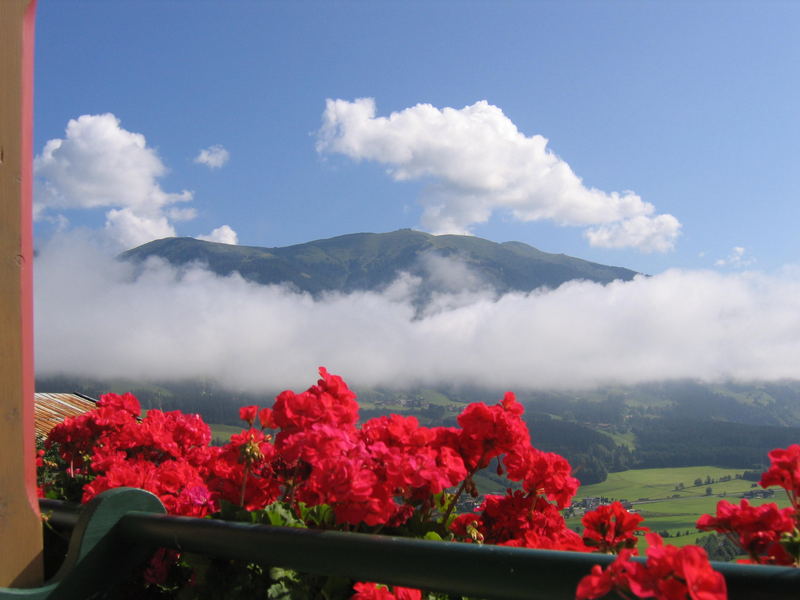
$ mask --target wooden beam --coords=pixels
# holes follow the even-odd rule
[[[0,556],[0,587],[28,587],[42,584],[42,530],[36,495],[34,429],[34,389],[32,307],[32,143],[33,43],[36,0],[0,0],[0,445],[0,538],[2,545]]]

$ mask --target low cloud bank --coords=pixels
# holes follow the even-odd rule
[[[138,268],[114,260],[75,234],[62,234],[40,248],[36,266],[36,358],[38,375],[70,374],[97,377],[125,377],[159,380],[205,377],[244,391],[306,386],[320,364],[360,385],[408,386],[453,383],[514,389],[583,387],[612,383],[630,384],[675,378],[766,380],[800,377],[800,271],[788,269],[775,277],[754,273],[721,274],[716,272],[672,270],[656,276],[603,285],[574,281],[554,290],[501,295],[474,285],[464,291],[437,292],[421,314],[412,301],[418,280],[402,275],[384,291],[335,294],[316,299],[281,286],[260,286],[235,275],[221,278],[199,265],[179,270],[155,259]]]

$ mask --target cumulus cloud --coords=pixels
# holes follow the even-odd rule
[[[304,388],[321,364],[361,385],[405,385],[447,383],[510,389],[589,386],[611,383],[633,383],[674,378],[768,380],[798,377],[800,346],[800,268],[772,276],[757,273],[672,270],[659,275],[605,285],[576,280],[554,290],[500,295],[476,286],[466,291],[440,292],[421,315],[411,300],[421,278],[402,274],[386,291],[328,295],[316,299],[282,286],[260,286],[238,276],[220,277],[199,266],[177,269],[155,259],[138,268],[107,258],[78,236],[60,235],[41,248],[36,263],[36,362],[39,375],[62,373],[149,379],[214,378],[226,385],[253,391],[289,387]]]
[[[116,116],[108,113],[99,115],[84,115],[68,122],[65,137],[49,140],[34,161],[35,177],[35,196],[34,215],[37,220],[51,222],[59,232],[66,230],[70,220],[59,211],[105,209],[105,243],[122,248],[134,247],[152,240],[176,235],[174,223],[194,220],[197,216],[196,208],[184,205],[193,199],[192,192],[184,190],[178,193],[166,192],[158,182],[167,173],[167,169],[155,150],[148,146],[144,135],[125,130]],[[221,167],[228,160],[229,154],[222,146],[215,145],[201,151],[196,160],[213,168]],[[222,225],[200,239],[232,244],[238,243],[237,234],[229,225]]]
[[[386,165],[390,176],[397,180],[423,180],[430,184],[421,198],[423,207],[422,226],[436,233],[468,234],[473,226],[487,222],[496,211],[502,211],[521,221],[550,220],[561,225],[596,226],[585,233],[591,244],[609,247],[632,247],[647,251],[666,251],[673,247],[680,228],[678,220],[670,215],[656,215],[654,206],[630,191],[608,193],[585,185],[568,164],[548,148],[548,140],[540,135],[525,136],[500,109],[483,100],[461,109],[448,108],[439,109],[428,104],[419,104],[384,117],[377,117],[375,101],[369,97],[352,101],[327,99],[317,143],[318,152],[339,153],[356,160],[371,160]]]
[[[664,252],[674,248],[674,242],[680,231],[681,226],[678,220],[671,215],[666,214],[653,217],[642,216],[634,217],[620,222],[588,229],[585,234],[591,245],[610,248],[635,247],[644,252]]]
[[[220,145],[213,145],[209,147],[201,150],[194,160],[195,163],[203,164],[207,166],[211,169],[215,169],[220,168],[227,163],[230,157],[230,152]]]
[[[52,139],[46,143],[42,152],[35,160],[36,175],[40,178],[40,192],[36,200],[42,207],[65,208],[85,208],[126,206],[142,211],[157,209],[171,203],[192,200],[191,192],[167,193],[157,184],[157,179],[167,172],[156,151],[148,147],[144,135],[125,130],[113,113],[99,115],[84,115],[68,122],[65,139]]]
[[[714,262],[715,266],[724,267],[743,268],[749,266],[755,262],[754,258],[747,256],[747,252],[745,248],[740,246],[735,246],[731,251],[727,257]]]
[[[197,236],[197,239],[207,241],[234,245],[238,244],[238,235],[229,225],[223,225],[217,228],[216,228],[208,235],[203,235]]]
[[[148,146],[144,135],[125,130],[112,113],[98,115],[84,115],[69,121],[66,128],[65,137],[49,140],[34,161],[35,177],[35,214],[38,219],[51,218],[50,214],[62,210],[106,208],[106,229],[109,237],[126,246],[137,245],[159,237],[175,236],[175,231],[169,218],[180,220],[194,217],[193,209],[179,209],[171,205],[192,201],[193,194],[186,190],[176,193],[166,192],[157,181],[167,173],[167,169],[154,149]]]
[[[122,248],[131,248],[155,239],[176,236],[175,229],[164,215],[142,215],[130,208],[122,209],[111,209],[106,214],[105,230],[109,238],[116,241]]]

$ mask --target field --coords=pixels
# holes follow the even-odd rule
[[[705,494],[706,487],[711,486],[714,494],[742,492],[750,490],[752,482],[734,478],[743,473],[744,469],[730,469],[705,466],[692,467],[647,469],[640,469],[608,474],[607,480],[601,483],[581,487],[576,498],[596,497],[600,496],[619,499],[624,498],[630,501],[664,499],[677,494],[682,497],[696,496]],[[730,475],[731,481],[719,483],[719,479]],[[694,485],[695,479],[700,479],[704,482],[699,486]],[[683,484],[683,489],[675,490],[679,484]],[[711,478],[712,483],[706,484],[707,478]]]
[[[243,430],[243,426],[234,426],[222,424],[209,424],[212,432],[212,437],[213,443],[221,445],[230,439],[231,435],[239,433]]]
[[[702,534],[695,529],[695,523],[702,514],[715,514],[717,502],[723,499],[737,504],[744,493],[763,489],[753,482],[735,478],[743,473],[743,469],[727,469],[708,466],[633,470],[610,474],[605,482],[581,487],[575,501],[591,497],[603,497],[612,500],[627,500],[633,503],[633,508],[645,518],[644,524],[654,531],[668,534],[668,542],[677,545],[693,543]],[[757,505],[767,502],[776,502],[782,507],[788,506],[789,502],[783,490],[775,489],[775,496],[768,498],[751,498],[750,503]],[[580,516],[571,516],[567,521],[572,528],[580,526]],[[700,485],[693,485],[698,478],[704,482]],[[719,481],[726,477],[731,477],[730,481]],[[707,494],[707,488],[711,488],[711,494]],[[711,483],[705,483],[710,477]]]

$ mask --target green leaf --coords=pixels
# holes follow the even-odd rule
[[[302,520],[297,518],[285,503],[275,502],[259,512],[260,522],[265,522],[271,525],[276,526],[297,527],[304,528],[305,524]]]
[[[433,531],[428,531],[423,537],[423,539],[430,540],[439,541],[443,541],[443,539],[437,532]]]
[[[336,523],[335,514],[331,506],[325,504],[313,506],[309,506],[303,503],[299,503],[300,519],[304,522],[310,525],[314,525],[321,528],[332,528]]]
[[[292,588],[284,581],[273,583],[267,590],[267,598],[273,600],[291,600],[292,596]]]

